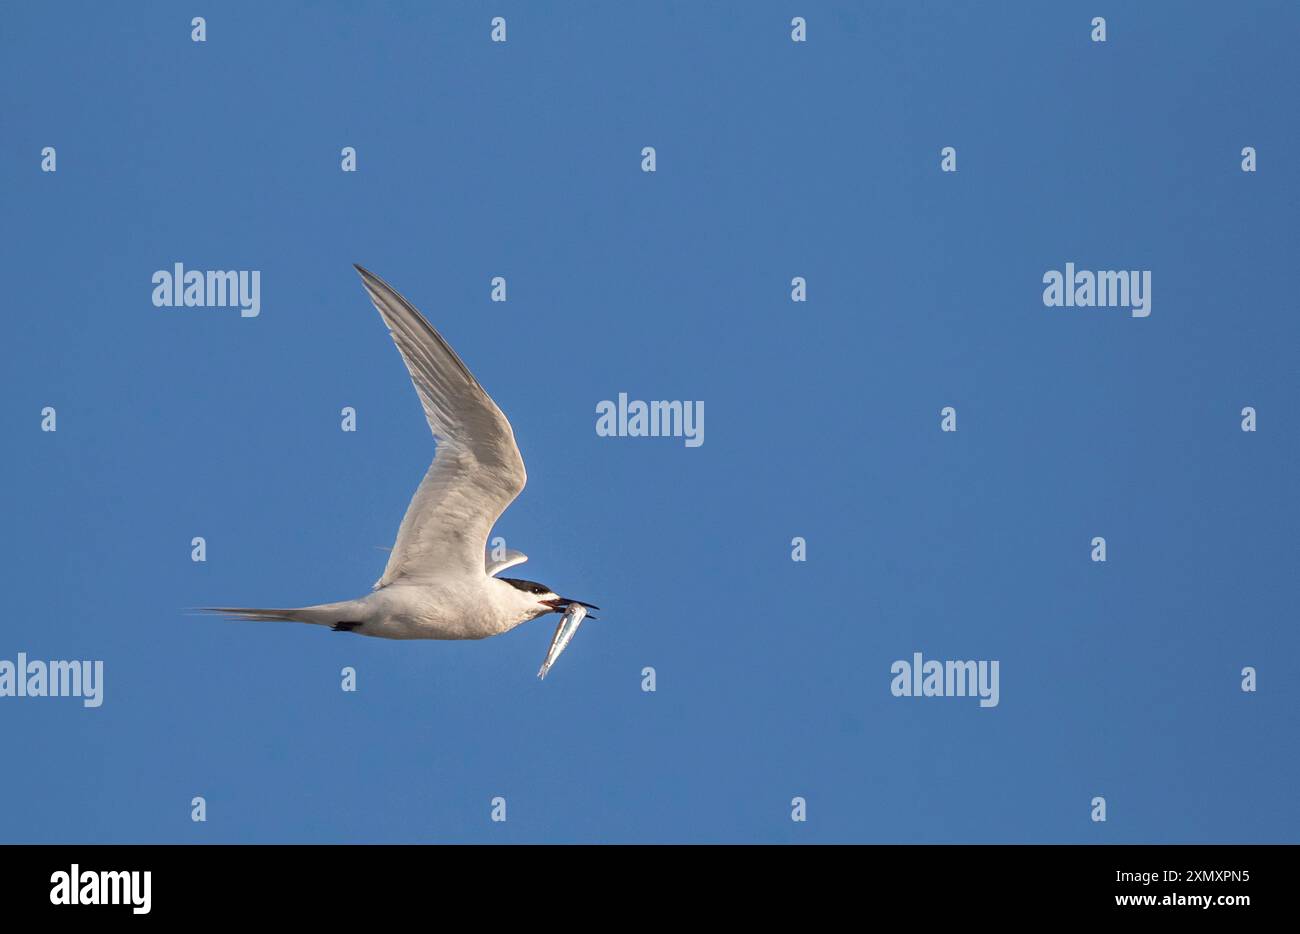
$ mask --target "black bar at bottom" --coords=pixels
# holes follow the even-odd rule
[[[450,919],[466,914],[494,923],[516,912],[562,923],[567,913],[590,914],[599,905],[621,904],[617,915],[667,922],[666,912],[695,905],[736,918],[814,905],[819,913],[839,905],[859,913],[898,912],[927,919],[1079,917],[1184,921],[1198,916],[1228,923],[1287,911],[1296,850],[1288,846],[1078,846],[600,847],[252,846],[57,846],[0,847],[0,902],[6,919],[39,914],[51,920],[163,919],[177,921],[291,916],[296,922],[366,920],[408,912]]]

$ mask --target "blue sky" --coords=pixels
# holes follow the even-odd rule
[[[104,706],[87,711],[74,699],[0,698],[2,841],[453,841],[1294,842],[1297,838],[1296,429],[1296,30],[1295,4],[502,3],[33,5],[7,10],[0,60],[0,197],[8,291],[1,420],[7,547],[0,657],[103,659]],[[435,449],[399,358],[350,265],[356,261],[390,281],[443,332],[513,422],[531,481],[496,529],[531,558],[522,574],[603,606],[542,684],[537,682],[554,617],[480,643],[397,643],[286,624],[236,623],[184,615],[200,604],[297,605],[359,596],[380,574],[405,506]],[[1043,307],[1042,273],[1065,265],[1153,271],[1153,312]],[[929,659],[999,659],[1001,702],[891,696],[890,664],[919,650]],[[262,312],[152,306],[150,276],[178,261],[193,269],[260,269]],[[617,396],[705,401],[705,440],[597,437],[594,406]],[[490,16],[507,17],[508,43],[489,42]],[[1108,16],[1108,42],[1088,41],[1092,16]],[[808,43],[790,42],[791,16],[808,18]],[[941,147],[957,147],[958,172],[939,172]],[[207,42],[190,42],[190,16],[207,17]],[[1257,147],[1259,172],[1240,171],[1242,146]],[[807,277],[808,302],[790,302],[791,277]],[[940,408],[957,408],[958,432],[939,431]],[[496,275],[508,278],[508,303],[488,301]],[[340,172],[341,147],[357,148],[358,172]],[[1240,691],[1243,666],[1258,668],[1259,691]],[[57,147],[57,173],[40,172],[42,147]],[[642,146],[657,147],[657,172],[640,172]],[[358,692],[340,691],[342,666],[358,670]],[[357,408],[358,431],[339,430],[342,406]],[[808,821],[790,821],[791,797],[807,798]],[[58,432],[40,431],[42,407],[57,408]],[[1108,821],[1089,820],[1093,796],[1107,798]],[[193,536],[207,538],[207,562],[189,560]],[[791,561],[791,537],[807,538],[808,561]],[[1096,535],[1109,543],[1105,565],[1088,559]],[[193,796],[206,797],[208,821],[190,821]],[[508,800],[507,822],[488,819],[496,795]],[[1258,432],[1238,427],[1246,405],[1258,410]],[[656,668],[657,692],[641,691],[643,667]]]

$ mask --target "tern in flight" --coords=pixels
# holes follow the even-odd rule
[[[598,609],[590,604],[560,596],[543,583],[494,576],[528,559],[520,552],[508,551],[498,560],[485,559],[487,540],[493,525],[526,485],[525,467],[508,420],[449,345],[413,306],[377,276],[357,265],[366,290],[383,319],[407,367],[437,443],[436,455],[407,508],[386,568],[371,593],[353,600],[290,609],[211,607],[204,609],[239,619],[296,621],[369,636],[392,639],[480,639],[501,634],[523,623],[553,612],[565,613],[571,604]]]

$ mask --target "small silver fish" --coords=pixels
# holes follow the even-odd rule
[[[546,658],[538,673],[539,679],[544,679],[552,666],[571,641],[587,613],[587,608],[577,602],[568,604],[553,636]]]

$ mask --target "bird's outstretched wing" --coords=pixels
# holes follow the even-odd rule
[[[525,486],[527,474],[508,420],[448,344],[412,305],[377,276],[357,265],[366,290],[383,319],[409,371],[431,429],[438,442],[436,456],[408,506],[387,565],[376,589],[403,580],[422,581],[445,575],[484,574],[486,541],[494,523]]]
[[[528,560],[527,555],[510,549],[506,549],[503,556],[499,559],[494,560],[489,553],[485,561],[487,576],[491,577],[511,567],[524,563]]]

